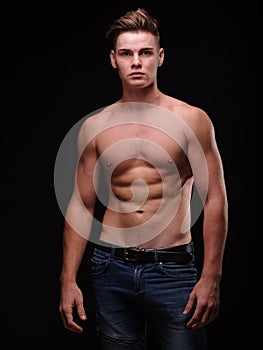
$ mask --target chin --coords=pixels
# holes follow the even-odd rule
[[[149,86],[150,85],[152,84],[147,83],[144,81],[135,81],[137,82],[132,82],[134,83],[128,85],[131,87],[140,88],[145,88]]]

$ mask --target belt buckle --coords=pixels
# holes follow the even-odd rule
[[[137,250],[134,250],[135,257],[131,258],[132,257],[129,257],[130,252],[129,254],[128,248],[124,248],[124,259],[126,262],[130,262],[133,263],[138,261],[138,257],[136,256],[137,254],[136,255]]]

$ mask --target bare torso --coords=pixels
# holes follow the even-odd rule
[[[109,119],[117,118],[115,122],[109,127],[105,127],[96,137],[96,150],[102,166],[109,189],[107,209],[104,215],[101,236],[101,240],[123,246],[132,246],[150,248],[171,246],[188,243],[191,239],[190,226],[190,207],[193,179],[192,170],[186,155],[187,143],[183,128],[176,122],[172,121],[174,129],[177,129],[175,135],[169,133],[171,115],[165,116],[156,116],[156,118],[163,118],[163,122],[157,126],[155,122],[149,121],[149,113],[143,112],[140,121],[136,123],[138,110],[136,110],[136,117],[124,120],[118,119],[117,113],[111,113],[105,117],[105,126]],[[151,114],[154,121],[156,111]],[[178,111],[183,107],[179,104]]]

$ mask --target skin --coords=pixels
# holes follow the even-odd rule
[[[102,167],[111,184],[110,203],[117,205],[118,210],[108,209],[105,214],[102,229],[102,239],[108,242],[115,242],[119,239],[123,246],[129,245],[128,238],[118,236],[114,231],[113,235],[108,227],[121,228],[130,228],[146,223],[152,216],[157,222],[162,214],[157,212],[164,197],[168,206],[176,202],[177,211],[170,223],[157,235],[137,246],[151,248],[167,247],[191,242],[191,231],[189,226],[182,232],[183,221],[187,214],[189,207],[193,178],[201,195],[205,186],[202,174],[199,169],[195,145],[189,134],[177,143],[160,130],[140,124],[122,125],[107,128],[107,114],[103,111],[96,115],[88,118],[81,129],[78,140],[80,155],[76,179],[76,188],[69,203],[63,235],[63,264],[61,274],[61,296],[59,309],[65,328],[81,333],[83,329],[73,318],[73,309],[76,308],[79,316],[84,321],[87,317],[83,305],[83,295],[76,282],[77,272],[86,247],[92,224],[92,218],[96,201],[96,190],[99,184],[93,181],[96,176],[96,163],[102,154]],[[185,307],[184,314],[195,308],[194,313],[186,327],[197,328],[209,324],[218,316],[220,300],[220,283],[222,272],[222,263],[227,231],[227,199],[222,165],[215,138],[212,122],[205,111],[164,94],[157,88],[157,72],[164,59],[164,50],[158,46],[157,39],[149,32],[123,32],[117,39],[115,50],[110,52],[110,58],[113,68],[117,69],[122,84],[123,92],[121,99],[107,110],[124,102],[141,102],[159,106],[179,117],[198,139],[205,157],[208,173],[208,183],[207,194],[204,199],[204,217],[203,226],[204,248],[204,258],[201,276],[193,290]],[[129,143],[129,157],[122,162],[118,163],[118,153],[120,149],[113,146],[128,139],[137,140]],[[135,151],[134,144],[138,145],[136,149],[140,156],[143,150],[146,157],[156,153],[156,163],[161,169],[157,169],[144,159],[141,159]],[[90,130],[95,131],[97,127],[104,129],[87,144],[87,136]],[[144,203],[140,196],[146,182],[148,195]],[[176,164],[178,171],[175,175],[169,167],[170,158]],[[169,156],[168,158],[159,156],[156,147],[165,150]],[[116,161],[118,164],[111,174],[107,165]],[[187,158],[179,144],[187,149]],[[170,196],[168,193],[165,186],[171,189]],[[136,182],[137,178],[144,180],[144,182]],[[134,193],[130,190],[133,183]]]

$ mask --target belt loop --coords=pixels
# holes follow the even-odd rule
[[[154,255],[154,262],[157,263],[158,263],[158,253],[157,248],[155,248],[153,253]]]
[[[114,258],[115,252],[115,246],[112,246],[110,258],[111,262]]]

